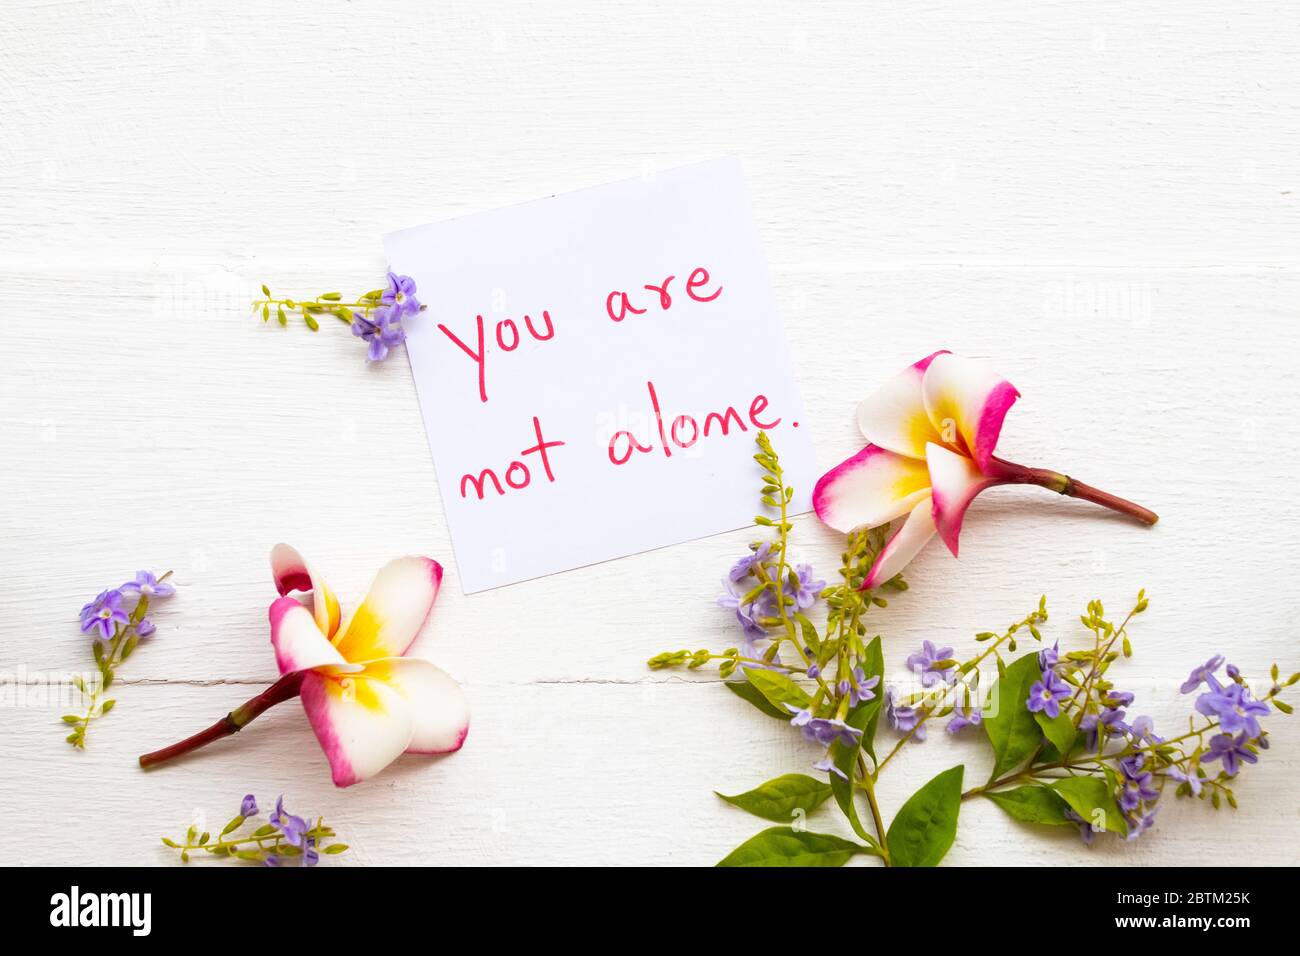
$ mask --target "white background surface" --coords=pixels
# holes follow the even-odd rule
[[[940,345],[991,361],[1024,392],[1003,433],[1006,456],[1063,470],[1155,508],[1163,521],[1149,531],[1035,490],[995,489],[969,513],[959,563],[933,544],[908,572],[913,589],[874,618],[893,666],[925,636],[970,650],[972,633],[1020,618],[1045,590],[1055,613],[1048,636],[1082,641],[1075,616],[1093,595],[1116,609],[1145,584],[1153,606],[1133,632],[1139,655],[1119,672],[1166,728],[1185,710],[1170,688],[1194,664],[1223,649],[1249,674],[1296,666],[1297,301],[1300,14],[1289,4],[1161,3],[819,4],[453,4],[10,4],[0,22],[0,267],[6,306],[0,385],[0,661],[8,683],[85,668],[90,650],[75,626],[80,604],[142,565],[174,566],[182,594],[158,616],[159,634],[124,667],[117,711],[93,727],[85,754],[64,745],[56,708],[7,707],[0,739],[1,862],[168,863],[157,836],[182,831],[196,809],[224,821],[246,790],[333,821],[364,863],[711,863],[764,825],[716,799],[815,759],[795,735],[736,701],[709,676],[647,673],[643,659],[666,647],[727,647],[735,633],[712,601],[718,577],[747,539],[736,533],[465,598],[452,576],[418,648],[468,685],[476,715],[466,749],[443,761],[406,759],[366,785],[337,792],[299,707],[288,703],[198,758],[144,775],[133,757],[208,724],[274,677],[265,613],[272,594],[265,553],[280,538],[300,546],[352,602],[384,559],[412,550],[452,562],[431,461],[405,361],[369,368],[346,330],[264,327],[246,308],[260,281],[284,290],[369,289],[383,270],[382,232],[725,154],[741,156],[823,468],[857,449],[852,409],[873,382]],[[1298,863],[1300,726],[1272,716],[1273,749],[1242,777],[1237,813],[1168,800],[1157,828],[1137,843],[1082,849],[1073,834],[1025,829],[988,804],[966,803],[949,863],[1195,863],[1215,844],[1237,861]],[[932,739],[890,766],[880,788],[887,817],[929,775],[962,760],[982,779],[985,749],[970,740]],[[808,516],[797,521],[797,548],[830,572],[838,541]]]

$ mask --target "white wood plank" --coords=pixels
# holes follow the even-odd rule
[[[541,7],[505,0],[495,4],[133,5],[29,2],[0,19],[0,268],[9,314],[0,348],[0,694],[31,675],[65,676],[89,660],[75,611],[100,588],[148,563],[174,567],[183,592],[158,618],[160,634],[125,666],[120,709],[92,731],[89,753],[70,753],[47,707],[6,708],[0,799],[12,830],[0,862],[168,862],[155,839],[200,806],[221,817],[246,789],[285,793],[337,823],[364,862],[711,862],[759,826],[709,793],[742,788],[813,759],[789,731],[745,710],[707,678],[647,673],[643,659],[669,646],[727,647],[735,633],[712,601],[716,580],[749,536],[742,531],[468,598],[461,596],[409,373],[401,359],[368,369],[347,331],[266,328],[246,311],[259,282],[298,292],[374,285],[383,229],[487,208],[730,152],[742,156],[822,462],[828,467],[857,449],[851,411],[874,381],[940,344],[994,362],[1025,394],[1004,431],[1006,455],[1062,470],[1156,508],[1163,521],[1148,531],[1034,491],[993,490],[971,510],[960,563],[933,546],[910,569],[913,589],[875,617],[893,662],[926,636],[969,647],[973,632],[1017,618],[1046,590],[1064,643],[1080,606],[1097,595],[1113,608],[1146,585],[1153,608],[1133,632],[1139,653],[1121,672],[1162,721],[1179,712],[1171,689],[1192,664],[1222,648],[1249,673],[1296,668],[1296,502],[1300,273],[1295,266],[1299,16],[1292,4],[916,3],[902,7],[592,3]],[[407,764],[355,791],[335,792],[295,704],[209,756],[147,776],[131,764],[139,750],[210,721],[269,679],[266,550],[281,538],[303,547],[352,601],[387,557],[418,550],[449,565],[448,585],[419,649],[468,683],[477,715],[466,751],[428,768]],[[1150,839],[1091,852],[1009,823],[991,806],[967,808],[953,863],[1198,862],[1207,838],[1230,838],[1244,861],[1295,863],[1300,732],[1278,715],[1273,749],[1244,778],[1241,811],[1212,820],[1198,807],[1168,806]],[[934,739],[889,770],[887,810],[936,770],[977,756],[974,744]],[[829,573],[839,543],[809,515],[796,521],[799,553]]]

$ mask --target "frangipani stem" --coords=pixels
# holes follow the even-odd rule
[[[1130,516],[1147,525],[1154,525],[1158,520],[1158,515],[1149,509],[1128,500],[1101,490],[1063,474],[1046,469],[1028,467],[993,457],[991,461],[991,470],[996,470],[1000,480],[1007,483],[1038,485],[1060,494],[1092,502],[1122,514]]]
[[[296,671],[285,675],[260,694],[235,709],[208,728],[182,741],[139,757],[139,764],[143,769],[161,764],[237,732],[272,706],[299,696],[302,684],[304,672]]]

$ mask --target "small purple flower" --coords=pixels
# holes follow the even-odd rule
[[[936,648],[933,642],[925,639],[922,644],[922,651],[908,656],[905,663],[911,671],[920,675],[921,684],[925,687],[930,687],[939,682],[952,683],[957,669],[949,667],[941,671],[934,670],[932,666],[938,662],[952,659],[953,647]]]
[[[1180,782],[1187,783],[1193,796],[1199,796],[1202,790],[1202,780],[1198,773],[1192,768],[1187,773],[1176,767],[1170,766],[1165,772],[1167,777]]]
[[[1056,718],[1060,713],[1060,702],[1070,697],[1072,692],[1067,684],[1052,670],[1042,672],[1042,679],[1032,685],[1026,704],[1028,710],[1032,713],[1042,712],[1049,718]]]
[[[1180,693],[1188,694],[1198,687],[1223,664],[1225,658],[1221,655],[1214,655],[1206,663],[1195,668],[1191,671],[1187,679],[1180,687]]]
[[[844,771],[839,768],[827,757],[816,762],[812,765],[814,769],[824,772],[833,773],[848,782],[848,777]]]
[[[885,703],[887,720],[893,728],[901,733],[912,732],[913,740],[922,741],[926,740],[926,725],[920,721],[920,712],[915,707],[899,703],[895,689],[891,686],[886,688],[886,694]]]
[[[388,285],[381,295],[382,302],[393,309],[394,317],[399,319],[404,316],[417,314],[420,310],[420,304],[415,296],[417,290],[415,281],[409,276],[399,276],[390,271],[387,275]]]
[[[1124,723],[1125,711],[1116,709],[1108,709],[1099,714],[1087,714],[1080,720],[1079,729],[1085,732],[1087,749],[1094,752],[1099,749],[1099,745],[1106,737],[1118,733],[1127,733],[1130,728]]]
[[[806,676],[810,679],[816,680],[821,674],[821,668],[816,659],[806,652],[807,656],[809,656],[811,660],[806,670]]]
[[[785,592],[795,600],[795,606],[800,610],[805,610],[813,605],[820,593],[826,587],[826,580],[813,580],[814,572],[811,566],[807,564],[800,564],[795,568],[797,583],[792,589],[789,581],[785,582]]]
[[[1038,657],[1039,667],[1041,671],[1045,671],[1053,669],[1059,661],[1059,640],[1050,648],[1044,647],[1039,653]]]
[[[1135,696],[1132,692],[1114,691],[1110,691],[1106,696],[1103,702],[1107,708],[1116,709],[1129,706],[1134,702]]]
[[[1128,831],[1125,841],[1133,841],[1137,839],[1154,824],[1159,808],[1154,806],[1147,813],[1134,817],[1130,817],[1128,821]]]
[[[785,707],[794,715],[791,719],[791,725],[800,728],[805,738],[827,746],[837,740],[848,746],[856,745],[863,732],[848,725],[839,719],[814,717],[808,708],[799,708],[787,703]]]
[[[1072,809],[1067,808],[1065,811],[1066,818],[1078,824],[1082,842],[1086,845],[1091,846],[1095,838],[1095,832],[1091,824]]]
[[[250,793],[244,796],[240,808],[239,815],[245,818],[257,815],[259,809],[254,795]]]
[[[729,573],[729,577],[731,581],[737,582],[752,574],[754,567],[766,561],[771,551],[771,545],[765,542],[756,550],[738,560],[732,567]]]
[[[1241,675],[1240,670],[1233,664],[1229,663],[1226,668],[1226,672],[1228,677],[1235,682],[1238,681]]]
[[[352,333],[369,343],[368,356],[369,361],[381,361],[387,357],[390,348],[405,341],[405,333],[400,323],[401,316],[392,309],[383,307],[373,310],[369,318],[358,312],[353,312]]]
[[[1261,731],[1257,718],[1268,714],[1270,708],[1264,703],[1253,699],[1249,689],[1243,684],[1230,683],[1225,689],[1213,676],[1207,676],[1207,682],[1212,689],[1197,698],[1195,709],[1205,716],[1219,719],[1221,730],[1230,734],[1243,731],[1251,738],[1258,737]]]
[[[83,632],[99,631],[95,638],[108,641],[112,638],[117,625],[126,626],[131,619],[122,606],[123,596],[119,590],[111,589],[102,592],[91,602],[83,606],[80,612],[80,627]]]
[[[270,816],[270,821],[281,833],[285,842],[292,846],[305,849],[309,827],[307,823],[303,818],[289,814],[284,810],[282,794],[277,800],[275,812]]]
[[[1259,759],[1247,746],[1249,737],[1244,733],[1235,738],[1225,733],[1211,738],[1209,751],[1201,756],[1200,762],[1205,763],[1222,760],[1224,771],[1228,776],[1237,776],[1242,761],[1253,764]]]
[[[138,636],[142,638],[149,637],[156,631],[156,627],[151,621],[146,618],[142,618],[136,625],[135,629]]]
[[[1158,799],[1160,792],[1154,788],[1152,772],[1144,770],[1145,758],[1139,753],[1120,761],[1119,765],[1124,778],[1118,798],[1119,805],[1125,812],[1132,812],[1144,801],[1152,801]]]
[[[981,724],[982,720],[982,710],[977,707],[963,705],[959,703],[954,706],[954,715],[946,726],[948,733],[955,734],[966,727]]]
[[[875,699],[876,695],[874,690],[880,682],[880,677],[874,675],[868,679],[861,665],[852,669],[852,678],[847,688],[841,690],[841,694],[848,693],[850,707],[857,707],[859,703]]]
[[[149,599],[168,597],[175,594],[175,587],[167,581],[159,581],[154,574],[146,570],[139,570],[133,580],[122,585],[118,590],[124,594],[131,594],[148,597]]]
[[[1142,715],[1135,719],[1128,728],[1129,733],[1135,742],[1145,742],[1153,744],[1163,743],[1164,739],[1155,733],[1153,720],[1150,716]]]
[[[723,578],[723,585],[727,593],[719,597],[716,602],[718,606],[734,611],[737,621],[741,624],[748,643],[767,636],[767,631],[756,619],[755,609],[753,605],[746,605],[742,603],[742,595],[735,587],[731,579]]]

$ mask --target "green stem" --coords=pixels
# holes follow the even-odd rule
[[[880,773],[889,762],[915,734],[918,729],[927,721],[940,706],[922,706],[916,725],[899,739],[883,761],[877,764],[874,775],[877,780]],[[971,661],[963,670],[963,675],[974,671],[989,655],[994,653],[1000,645],[1010,639],[1015,632],[1009,630],[990,643],[988,647]],[[1031,615],[1023,620],[1017,627],[1028,623],[1035,615]]]
[[[146,769],[168,761],[236,733],[270,707],[299,695],[304,674],[300,671],[285,675],[263,692],[229,713],[210,727],[177,743],[139,757],[139,765]]]

